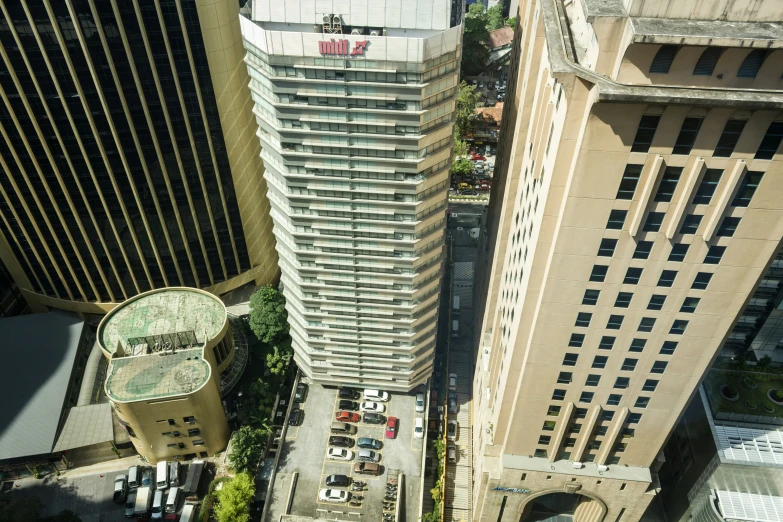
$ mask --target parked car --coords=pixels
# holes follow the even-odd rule
[[[484,88],[485,85],[483,80],[480,80],[478,83],[478,88]]]
[[[126,499],[128,491],[127,476],[122,474],[116,476],[114,482],[114,486],[113,501],[119,504],[123,503]]]
[[[424,419],[420,417],[417,417],[414,422],[414,437],[420,439],[424,438]]]
[[[131,466],[128,471],[128,486],[130,491],[137,489],[139,485],[141,470],[140,466]]]
[[[504,101],[505,99],[505,94],[498,94],[497,99],[497,101]]]
[[[177,461],[170,461],[169,464],[169,479],[171,487],[178,487],[181,485],[179,476],[180,474],[180,463]]]
[[[160,520],[163,518],[165,509],[165,501],[164,496],[165,490],[159,489],[155,492],[152,507],[151,514],[152,512],[151,519],[156,520]]]
[[[348,461],[353,459],[354,455],[353,451],[342,448],[329,448],[327,455],[328,459],[333,460],[339,460]]]
[[[461,190],[461,195],[473,196],[477,196],[478,195],[477,191],[473,190],[463,190],[462,192]]]
[[[457,388],[457,374],[455,373],[450,373],[449,376],[449,383],[448,388],[451,390],[456,390]]]
[[[334,474],[336,475],[331,475],[326,478],[326,485],[328,486],[347,487],[350,483],[350,478],[346,475],[342,475]]]
[[[338,409],[340,410],[355,411],[359,409],[359,403],[349,400],[340,400],[338,404]]]
[[[456,414],[459,410],[459,406],[457,400],[456,392],[449,392],[448,401],[448,410],[450,414]]]
[[[368,412],[381,413],[385,411],[385,406],[377,402],[369,401],[360,403],[360,410],[363,412]]]
[[[360,462],[355,464],[353,470],[355,474],[381,475],[381,469],[380,465],[376,463],[364,462]]]
[[[356,444],[358,448],[379,450],[382,448],[382,442],[376,439],[364,437],[357,438]]]
[[[453,441],[457,439],[458,433],[458,422],[455,420],[451,420],[448,422],[447,435],[447,439]]]
[[[319,500],[327,502],[343,503],[348,501],[350,498],[350,493],[346,491],[342,490],[332,489],[322,489],[319,493]]]
[[[296,408],[298,409],[292,409],[289,419],[289,426],[299,426],[303,419],[303,410]]]
[[[353,447],[354,443],[354,440],[350,438],[341,436],[330,436],[328,440],[328,444],[332,446],[343,447]]]
[[[338,393],[339,399],[360,399],[361,395],[358,391],[351,388],[341,388]]]
[[[471,160],[476,161],[486,161],[486,157],[482,155],[477,153],[478,154],[474,154],[471,158]]]
[[[420,413],[425,411],[425,397],[424,393],[417,393],[415,399],[415,411]]]
[[[294,402],[301,403],[305,402],[307,396],[308,390],[308,385],[304,383],[299,383],[296,388],[294,396]]]
[[[376,413],[365,413],[364,416],[363,421],[368,424],[385,424],[386,420],[386,416]]]
[[[398,426],[398,419],[395,417],[388,417],[387,421],[385,434],[386,438],[391,439],[396,438]]]
[[[370,401],[387,402],[389,399],[389,395],[387,392],[378,390],[370,389],[364,389],[364,401]]]
[[[456,448],[454,445],[449,445],[447,449],[447,456],[448,462],[452,463],[456,463],[457,459],[457,455]]]
[[[143,468],[141,475],[141,487],[154,487],[154,474],[152,468]]]
[[[489,90],[493,90],[495,87],[495,82],[491,81],[490,81],[486,83],[488,91]]]
[[[361,449],[358,453],[357,460],[364,462],[378,462],[380,459],[380,454],[372,450],[366,449]]]
[[[135,490],[129,493],[125,501],[125,508],[124,513],[127,518],[133,518],[135,515],[135,510],[136,498],[137,494]]]
[[[335,417],[337,421],[350,422],[359,422],[361,416],[357,413],[346,411],[337,411]]]

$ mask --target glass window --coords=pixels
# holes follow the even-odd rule
[[[744,176],[732,202],[732,206],[739,207],[747,207],[756,191],[764,173],[755,171],[747,171]]]
[[[724,171],[720,169],[707,169],[704,174],[697,190],[693,198],[692,204],[709,204],[714,194],[718,184]]]
[[[602,336],[602,337],[599,344],[599,349],[610,350],[612,349],[616,339],[616,337],[608,336]]]
[[[691,244],[677,243],[674,244],[669,256],[668,261],[679,262],[685,261],[684,260],[690,245]]]
[[[649,73],[654,74],[668,74],[674,59],[680,48],[675,45],[662,45],[657,52],[650,66]]]
[[[660,354],[665,355],[673,355],[677,347],[678,343],[674,341],[664,341],[664,342],[660,351]]]
[[[535,449],[534,453],[534,457],[542,458],[546,458],[548,457],[548,453],[546,449]]]
[[[617,406],[619,405],[622,398],[622,395],[618,394],[610,394],[607,400],[607,405],[610,406]]]
[[[637,408],[643,409],[647,407],[649,403],[650,399],[649,397],[638,397],[635,403],[634,407]]]
[[[651,379],[647,379],[644,384],[642,390],[642,391],[649,392],[654,392],[656,389],[659,382],[658,380]]]
[[[746,120],[733,119],[729,119],[724,127],[724,128],[716,146],[713,156],[718,157],[730,157],[734,150],[741,134],[747,122]]]
[[[623,228],[624,224],[627,214],[627,210],[612,210],[610,213],[609,219],[606,226],[607,229],[620,230]]]
[[[592,282],[603,282],[605,279],[608,270],[608,266],[602,265],[594,265],[589,280]]]
[[[649,256],[654,243],[651,241],[638,241],[636,248],[633,255],[633,259],[648,259]]]
[[[680,231],[681,234],[695,234],[697,231],[703,217],[702,215],[687,214],[685,217],[681,226]]]
[[[616,199],[628,200],[632,200],[642,171],[643,165],[636,165],[630,164],[625,167],[623,175],[616,197]]]
[[[556,426],[556,422],[552,421],[545,421],[542,427],[543,432],[544,431],[554,431],[554,430]]]
[[[631,302],[634,293],[626,292],[619,292],[614,305],[615,307],[624,308],[628,308]]]
[[[719,47],[708,47],[701,54],[694,68],[693,75],[698,75],[711,76],[717,63],[718,59],[723,52],[723,48]]]
[[[608,357],[604,356],[595,356],[592,364],[592,368],[599,369],[603,369],[605,368]]]
[[[718,264],[721,259],[723,254],[725,253],[726,247],[720,246],[711,246],[709,250],[704,259],[703,263],[708,264]]]
[[[660,229],[662,224],[665,217],[665,213],[661,212],[649,212],[646,219],[643,227],[643,231],[650,232],[658,232]]]
[[[641,118],[634,141],[631,148],[631,152],[639,152],[644,153],[648,152],[657,129],[661,116],[659,115],[643,115]]]
[[[538,444],[543,445],[547,445],[549,444],[551,440],[551,436],[544,435],[540,435],[542,436],[539,436]]]
[[[637,413],[629,413],[628,417],[627,418],[627,423],[632,424],[640,422],[642,415],[643,414]]]
[[[667,166],[664,172],[653,201],[664,202],[669,202],[671,201],[681,175],[683,168],[681,167],[673,167]]]
[[[621,367],[621,371],[634,371],[637,363],[638,363],[638,359],[630,358],[625,358]]]
[[[647,307],[648,310],[661,310],[665,302],[667,295],[660,295],[656,294],[651,296],[650,300]]]
[[[685,313],[694,313],[697,306],[700,301],[700,298],[692,297],[686,297],[684,300],[680,310],[680,312]]]
[[[777,151],[783,138],[783,122],[774,121],[770,124],[760,144],[754,157],[756,159],[768,160],[773,158]]]
[[[662,374],[664,373],[667,366],[668,366],[668,362],[664,361],[655,361],[652,367],[651,372],[651,373]]]
[[[582,327],[588,327],[590,323],[592,315],[591,313],[579,312],[576,321],[575,326]]]
[[[558,416],[562,407],[555,405],[550,405],[548,409],[547,416]]]
[[[586,379],[585,386],[588,386],[593,387],[598,386],[601,376],[597,374],[589,374]]]
[[[616,247],[618,240],[609,238],[603,238],[599,247],[598,256],[607,257],[612,257]]]
[[[582,424],[578,423],[575,423],[570,425],[568,429],[569,433],[579,433],[581,432]],[[576,440],[577,439],[570,438],[565,440],[567,445],[569,441],[573,441],[574,444]]]
[[[672,154],[681,155],[689,155],[694,144],[703,120],[701,117],[686,117],[683,123],[673,149]]]
[[[568,346],[573,347],[581,347],[583,343],[585,336],[586,335],[582,334],[572,333],[568,345]]]
[[[659,279],[657,286],[666,287],[671,287],[675,280],[677,275],[677,271],[669,270],[663,270]]]
[[[555,389],[553,392],[552,400],[564,400],[566,395],[566,390],[560,389]]]
[[[631,352],[642,352],[646,344],[647,340],[639,338],[634,338],[631,343],[629,350]]]
[[[615,412],[611,410],[603,410],[601,413],[600,419],[603,421],[607,421],[608,422],[612,420]]]
[[[767,50],[763,49],[753,49],[748,54],[743,61],[738,70],[737,75],[738,78],[756,78],[757,75],[762,65],[769,54]]]
[[[610,315],[610,319],[609,317],[606,328],[609,329],[620,329],[624,318],[624,316],[620,315]]]
[[[588,409],[584,408],[575,408],[575,412],[574,417],[577,419],[582,419],[586,418]]]
[[[595,394],[592,392],[582,392],[579,399],[579,402],[584,403],[591,403]]]
[[[651,332],[653,328],[657,318],[643,317],[640,321],[638,331],[643,332]]]
[[[568,366],[575,366],[577,362],[578,358],[578,354],[568,353],[566,353],[562,364]]]
[[[732,237],[736,231],[737,228],[740,222],[741,218],[737,217],[725,217],[722,222],[717,233],[717,237]]]
[[[684,320],[675,320],[673,323],[669,333],[671,334],[682,335],[685,331],[689,322],[690,321]]]
[[[713,275],[712,273],[700,272],[696,275],[693,283],[691,288],[694,289],[702,290],[706,289]]]
[[[639,280],[642,273],[642,268],[630,267],[627,270],[623,283],[624,284],[638,284]]]
[[[584,305],[596,305],[600,292],[599,290],[593,290],[589,289],[585,291],[582,303]]]
[[[572,373],[570,372],[560,372],[558,378],[557,383],[560,384],[570,384],[572,381]]]
[[[614,388],[619,389],[624,389],[628,388],[630,380],[629,378],[625,377],[617,377],[614,386]]]

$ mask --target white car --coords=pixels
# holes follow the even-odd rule
[[[378,390],[370,389],[365,389],[363,394],[365,401],[372,401],[387,402],[389,399],[389,395],[387,392]]]
[[[347,502],[350,498],[350,493],[346,491],[342,490],[332,489],[322,489],[319,493],[319,500],[329,502]]]
[[[458,423],[455,419],[448,422],[447,438],[452,441],[456,440],[458,435]]]
[[[416,394],[415,403],[415,411],[420,413],[425,411],[425,397],[424,393],[418,393]],[[458,227],[458,231],[460,228],[462,227]]]
[[[360,403],[360,410],[363,412],[381,413],[385,412],[385,407],[383,404],[376,402],[369,401]]]
[[[328,458],[334,460],[343,460],[345,461],[352,460],[354,455],[353,451],[342,448],[329,448],[328,453]]]
[[[450,374],[449,375],[449,386],[448,386],[450,390],[456,390],[457,388],[457,375],[456,373],[452,373]]]
[[[424,438],[424,419],[420,417],[415,419],[414,426],[414,437],[420,439]]]

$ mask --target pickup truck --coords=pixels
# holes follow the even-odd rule
[[[114,483],[113,501],[116,503],[121,504],[125,501],[127,494],[128,490],[127,479],[126,475],[122,474],[116,476]]]
[[[137,493],[134,513],[138,517],[146,517],[150,510],[153,498],[153,493],[150,487],[139,487]]]

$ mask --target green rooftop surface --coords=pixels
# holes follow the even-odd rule
[[[106,392],[112,400],[127,402],[160,398],[188,394],[203,386],[209,378],[210,372],[209,364],[201,358],[202,348],[188,349],[164,355],[154,354],[131,357],[114,358],[110,363],[106,385]]]
[[[98,338],[103,349],[110,354],[115,352],[119,343],[126,349],[128,339],[165,334],[193,331],[200,344],[217,337],[227,319],[226,309],[222,302],[216,297],[198,290],[182,288],[161,290],[120,305],[107,315],[102,323]]]

